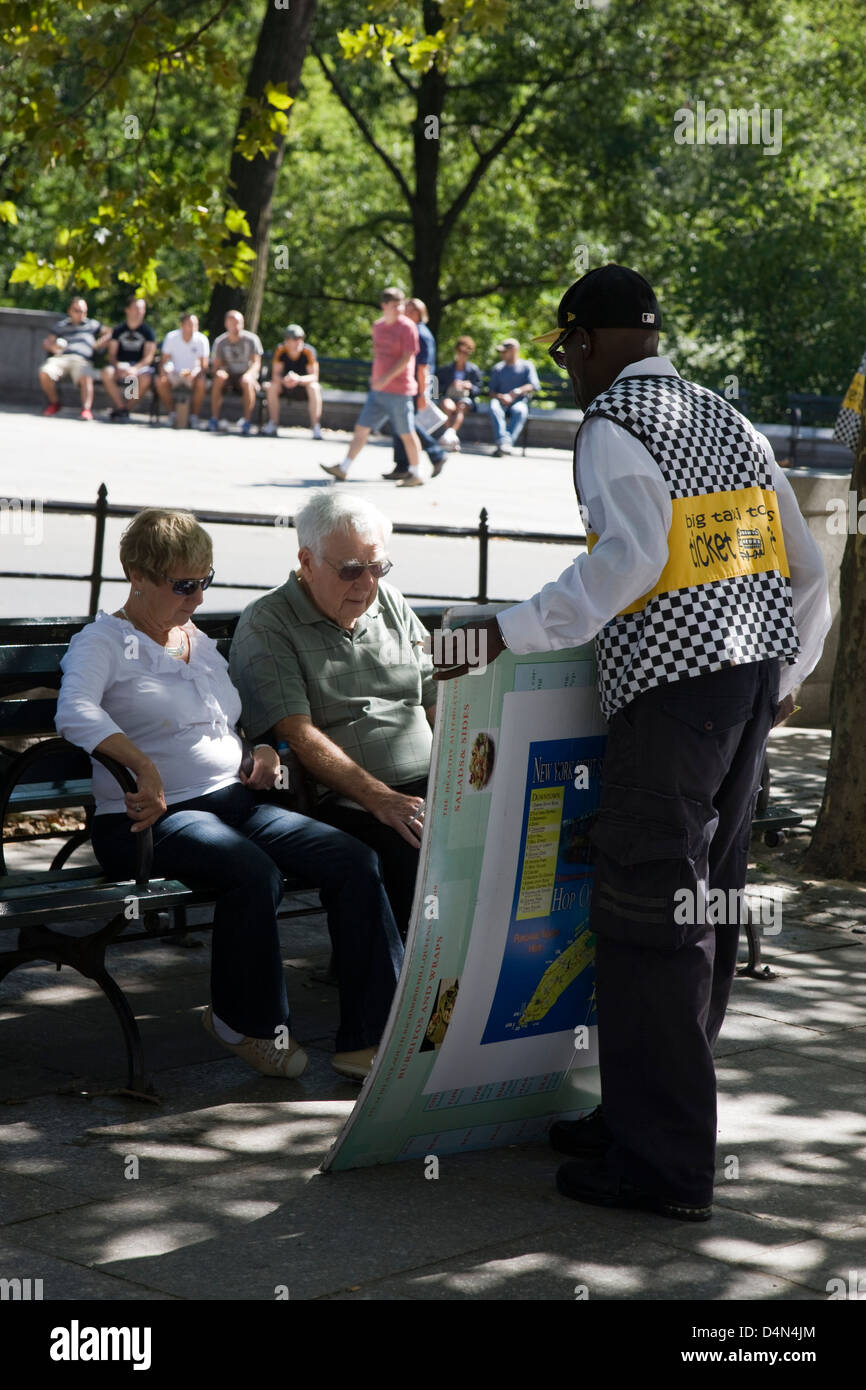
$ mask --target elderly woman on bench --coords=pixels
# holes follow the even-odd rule
[[[106,873],[120,880],[134,876],[135,836],[152,828],[155,874],[223,889],[215,905],[211,973],[212,1004],[204,1010],[203,1025],[211,1035],[266,1076],[299,1077],[307,1064],[307,1056],[288,1032],[288,1007],[276,915],[284,891],[283,876],[318,891],[327,914],[340,995],[341,1015],[333,1066],[340,1074],[361,1080],[368,1074],[387,1016],[402,958],[402,946],[374,852],[349,835],[277,805],[260,794],[274,787],[280,760],[270,744],[256,746],[250,771],[241,771],[244,746],[236,728],[242,705],[214,641],[197,629],[191,619],[213,577],[211,539],[190,513],[153,508],[140,512],[121,537],[120,560],[131,589],[124,605],[112,614],[102,612],[70,642],[57,709],[57,731],[89,752],[100,751],[125,764],[136,776],[138,792],[122,797],[109,774],[94,761],[93,851]]]

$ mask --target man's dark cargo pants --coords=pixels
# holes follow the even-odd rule
[[[617,712],[610,722],[599,813],[591,834],[596,862],[590,924],[597,937],[597,996],[602,1102],[605,1122],[615,1140],[606,1158],[610,1172],[652,1193],[697,1205],[712,1201],[716,1135],[716,1091],[712,1048],[723,1022],[736,963],[741,914],[727,910],[745,884],[751,823],[765,749],[778,707],[779,662],[766,660],[654,687]],[[707,917],[700,900],[709,889],[725,889],[725,908],[720,925],[682,919]]]

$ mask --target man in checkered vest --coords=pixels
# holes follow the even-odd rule
[[[581,1121],[554,1123],[550,1142],[573,1158],[556,1175],[560,1192],[585,1203],[655,1211],[681,1220],[707,1220],[711,1214],[715,1162],[716,1094],[712,1049],[724,1018],[736,962],[752,818],[769,731],[793,710],[792,691],[816,665],[831,621],[824,565],[768,441],[726,399],[681,378],[668,358],[657,356],[661,311],[648,281],[630,269],[610,264],[585,275],[562,297],[556,330],[540,339],[571,378],[576,402],[585,413],[574,447],[574,481],[587,531],[587,553],[536,595],[481,625],[489,661],[506,647],[519,654],[572,647],[595,637],[601,705],[609,726],[600,808],[591,834],[596,864],[590,922],[597,939],[597,997],[602,1106]]]

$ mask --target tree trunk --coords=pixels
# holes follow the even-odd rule
[[[864,829],[866,802],[866,746],[862,737],[866,722],[866,535],[857,531],[848,535],[840,572],[840,606],[839,643],[830,696],[832,743],[823,801],[804,868],[816,876],[866,880],[866,835]],[[856,494],[859,524],[866,533],[866,516],[859,517],[861,501],[866,495],[866,396],[864,392],[859,443],[850,486]]]
[[[258,328],[268,268],[272,201],[284,150],[284,135],[272,132],[276,148],[266,156],[259,154],[251,161],[234,151],[234,144],[245,120],[245,112],[242,106],[229,167],[228,189],[230,196],[245,215],[250,227],[249,243],[257,256],[247,287],[218,283],[213,287],[206,322],[211,341],[223,330],[225,313],[234,307],[245,313],[245,326],[255,332]],[[277,7],[273,0],[267,0],[256,49],[247,80],[244,102],[258,103],[264,96],[266,84],[286,84],[289,96],[296,96],[317,8],[317,0],[291,0],[283,7]]]
[[[438,336],[442,308],[439,284],[443,251],[442,229],[439,223],[437,190],[440,152],[439,126],[445,101],[446,77],[435,65],[422,75],[418,85],[416,115],[413,125],[415,188],[411,206],[413,237],[413,249],[411,261],[411,292],[426,303],[429,314],[429,327],[434,336]],[[441,21],[440,8],[429,0],[424,0],[423,11],[425,33],[436,33]]]

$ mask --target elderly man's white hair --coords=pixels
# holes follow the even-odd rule
[[[318,561],[323,561],[326,539],[333,534],[347,535],[353,530],[365,541],[372,544],[381,539],[386,544],[392,532],[392,523],[381,511],[368,501],[335,491],[318,491],[296,514],[295,521],[299,550],[307,547]]]

